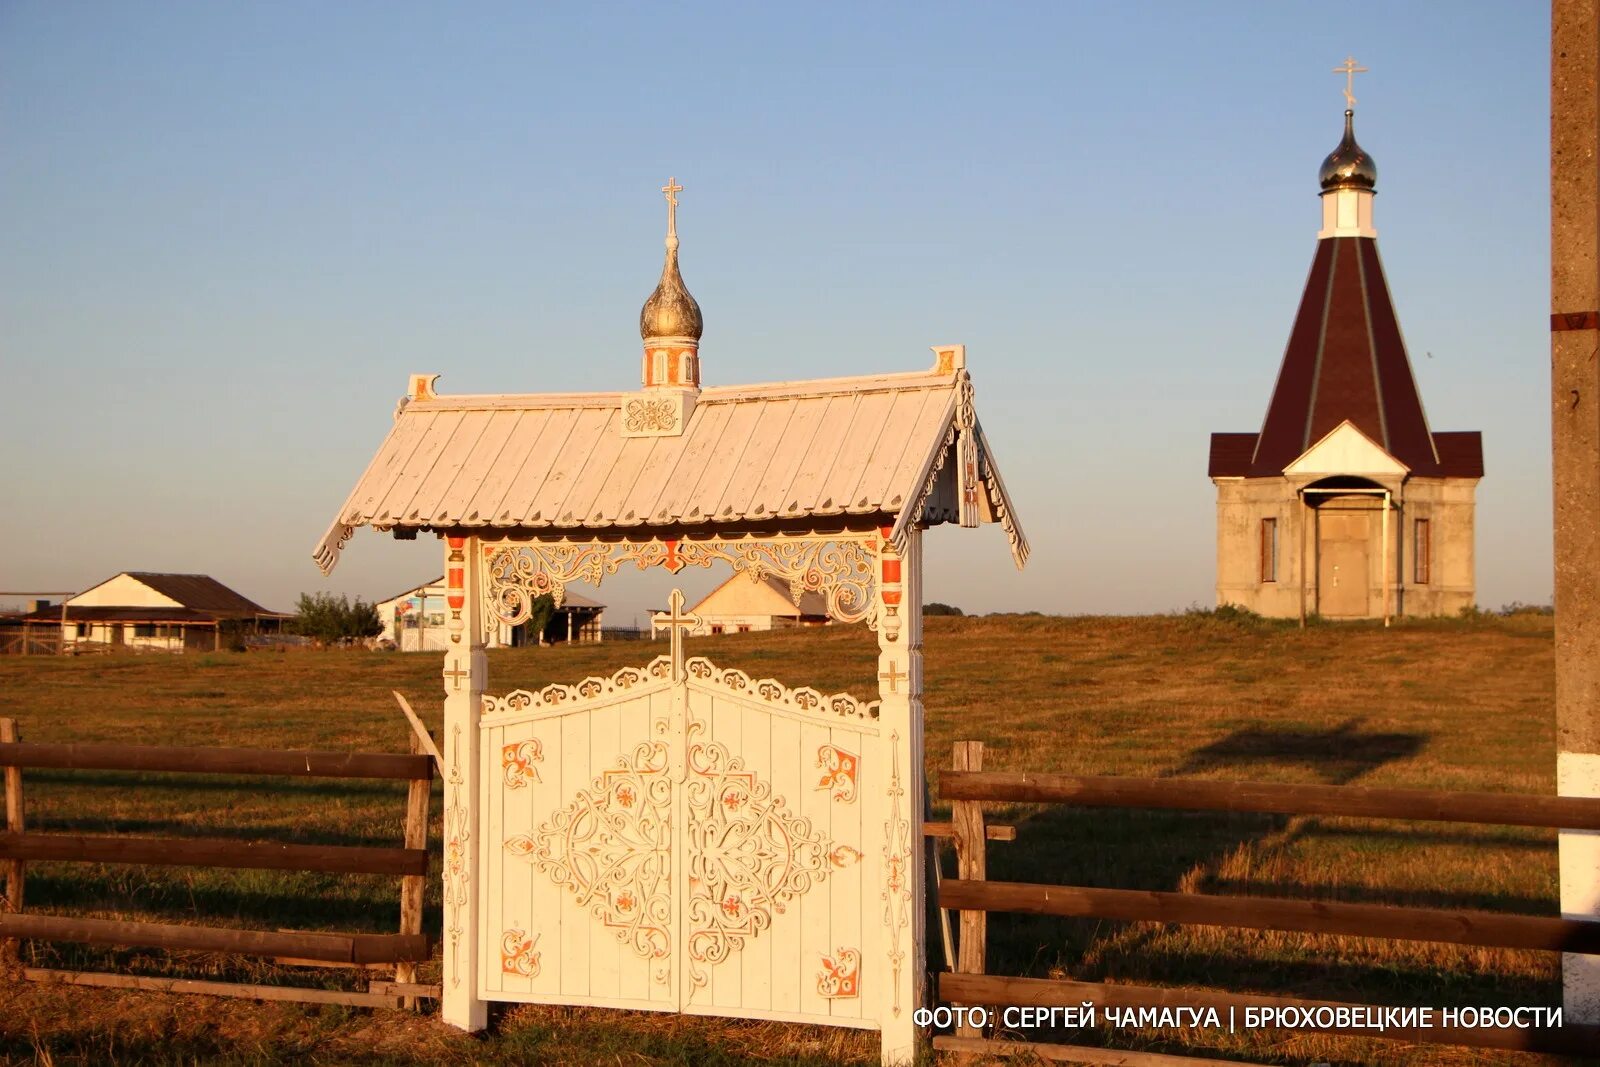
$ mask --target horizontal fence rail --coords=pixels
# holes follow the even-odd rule
[[[35,982],[118,989],[130,989],[168,993],[186,993],[249,999],[363,1007],[400,1007],[399,994],[390,991],[360,993],[266,985],[52,970],[39,968],[24,968],[24,979]]]
[[[1188,779],[1152,779],[1078,776],[1045,773],[943,771],[939,781],[940,795],[950,800],[1057,803],[1073,805],[1334,816],[1510,825],[1575,830],[1600,830],[1600,802],[1587,798],[1338,786],[1235,782]]]
[[[285,776],[390,779],[431,779],[433,762],[425,755],[304,750],[296,751],[177,746],[130,746],[114,744],[60,744],[26,742],[0,745],[0,766],[23,768],[237,774]]]
[[[165,838],[22,833],[0,833],[0,859],[286,870],[385,875],[425,875],[429,856],[425,849],[376,846],[335,846],[188,838]]]
[[[1483,912],[1276,898],[1243,897],[970,880],[944,880],[939,891],[940,905],[953,909],[1182,924],[1344,935],[1477,946],[1600,954],[1600,922]]]
[[[943,972],[939,977],[939,997],[955,1003],[1011,1006],[1073,1007],[1092,1003],[1096,1008],[1215,1008],[1224,1019],[1230,1009],[1260,1008],[1273,1009],[1371,1009],[1365,1005],[1212,991],[999,976]],[[1558,1030],[1441,1027],[1388,1028],[1380,1032],[1361,1027],[1281,1026],[1287,1030],[1523,1051],[1592,1054],[1600,1045],[1600,1026],[1567,1023]]]
[[[428,960],[430,947],[424,934],[368,934],[259,931],[47,915],[0,913],[0,936],[103,945],[264,955],[333,963],[362,964]]]

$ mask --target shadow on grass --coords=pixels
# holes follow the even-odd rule
[[[1415,756],[1424,749],[1429,736],[1416,733],[1361,733],[1361,719],[1354,718],[1322,731],[1251,728],[1239,730],[1218,741],[1193,751],[1185,761],[1165,777],[1184,777],[1226,768],[1251,768],[1263,765],[1306,767],[1317,773],[1325,784],[1345,785],[1386,763]]]
[[[148,879],[137,868],[129,868],[138,887],[130,894],[121,881],[89,879],[74,871],[61,878],[44,865],[30,865],[27,885],[30,901],[48,901],[48,909],[29,909],[77,915],[110,912],[139,921],[184,923],[238,928],[327,930],[334,932],[395,933],[399,916],[399,880],[390,876],[300,874],[293,872],[224,872],[205,883]],[[437,900],[430,900],[423,913],[424,932],[436,941],[440,934],[440,915]],[[251,885],[250,874],[271,877],[271,883]],[[429,889],[436,887],[438,871],[429,874]]]

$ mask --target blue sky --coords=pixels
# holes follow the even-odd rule
[[[983,419],[1036,550],[1027,573],[1015,573],[995,530],[932,532],[927,595],[974,611],[1150,612],[1212,600],[1215,490],[1204,475],[1209,432],[1259,428],[1320,225],[1315,173],[1340,136],[1343,79],[1330,70],[1352,52],[1372,72],[1357,78],[1357,135],[1379,164],[1379,243],[1432,427],[1483,430],[1488,473],[1479,490],[1479,602],[1549,600],[1547,10],[1529,3],[875,5],[9,4],[0,5],[0,449],[5,458],[0,588],[80,588],[123,569],[206,571],[273,608],[320,589],[381,597],[440,571],[437,545],[359,534],[332,579],[322,579],[308,553],[382,437],[410,371],[440,372],[445,393],[630,389],[637,374],[637,312],[659,272],[665,178],[679,177],[683,274],[705,311],[704,375],[708,385],[921,368],[933,343],[966,343]],[[601,591],[622,624],[667,588],[653,580]]]

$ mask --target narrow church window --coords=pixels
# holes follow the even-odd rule
[[[1431,524],[1429,519],[1416,519],[1415,524],[1415,544],[1414,549],[1415,571],[1415,583],[1420,584],[1428,584],[1431,579]]]
[[[1261,519],[1260,566],[1260,580],[1264,583],[1277,581],[1278,558],[1278,542],[1277,519],[1274,517]]]

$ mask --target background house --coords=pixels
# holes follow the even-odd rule
[[[192,648],[217,649],[229,643],[229,630],[245,638],[279,631],[294,614],[270,611],[207,575],[140,572],[123,572],[67,599],[64,606],[38,609],[24,617],[29,624],[53,623],[61,628],[63,651],[119,647],[176,651]]]
[[[700,616],[702,624],[690,633],[701,635],[769,630],[802,626],[820,626],[830,623],[825,597],[818,592],[803,592],[797,605],[792,597],[788,582],[772,575],[755,582],[746,574],[735,573],[691,608],[691,613]]]
[[[445,625],[447,616],[445,580],[441,577],[380,602],[376,606],[385,629],[377,640],[392,642],[399,651],[444,651],[447,643]],[[601,641],[604,605],[568,590],[561,605],[544,628],[543,637],[546,644],[568,641],[585,643]],[[528,634],[528,623],[512,627],[497,623],[489,636],[489,647],[515,647],[538,642]]]

